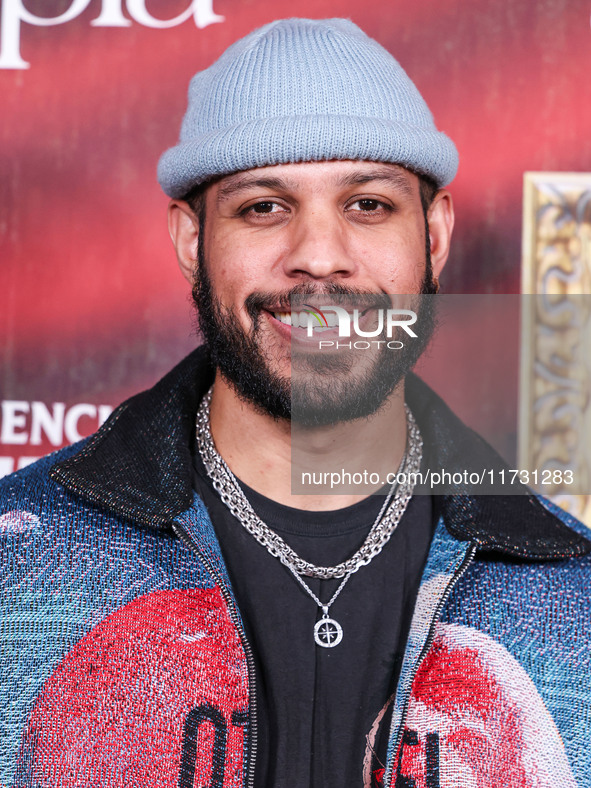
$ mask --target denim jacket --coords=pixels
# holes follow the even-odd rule
[[[191,444],[198,402],[214,376],[205,349],[197,350],[150,390],[123,403],[95,435],[0,481],[0,787],[63,788],[94,786],[148,788],[252,786],[257,746],[253,659],[212,523],[191,485]],[[391,788],[503,788],[591,786],[591,689],[589,629],[589,543],[584,526],[547,502],[528,494],[517,496],[443,496],[439,502],[441,514],[424,571],[393,706],[388,762],[380,780]],[[467,444],[486,455],[491,449],[466,428],[422,382],[409,376],[406,394],[420,427],[438,436],[438,463],[458,467]]]

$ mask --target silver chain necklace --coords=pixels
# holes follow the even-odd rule
[[[407,448],[396,475],[401,483],[394,482],[363,544],[352,557],[334,567],[317,566],[305,561],[276,533],[265,524],[254,512],[236,478],[216,449],[210,431],[210,405],[212,393],[211,388],[201,402],[196,418],[196,436],[198,449],[206,471],[222,501],[245,529],[273,556],[279,559],[322,611],[322,618],[316,622],[314,629],[314,639],[317,645],[326,648],[332,648],[341,642],[343,635],[342,627],[337,621],[329,617],[329,610],[352,575],[379,554],[396,529],[410,501],[422,460],[422,437],[410,410],[406,406],[407,430]],[[303,579],[302,575],[323,579],[344,578],[329,601],[324,605]]]

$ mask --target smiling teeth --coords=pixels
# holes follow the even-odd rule
[[[283,323],[292,326],[291,313],[287,312],[274,312],[273,314],[276,319]],[[293,315],[296,316],[298,315]]]
[[[318,320],[311,312],[273,312],[274,317],[282,323],[295,327],[307,328],[310,322],[315,330],[327,327],[324,324],[320,325]],[[333,327],[337,325],[338,320],[337,316],[333,311],[324,316],[329,327]]]

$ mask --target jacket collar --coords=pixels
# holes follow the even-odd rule
[[[447,530],[458,539],[476,541],[481,551],[501,552],[514,557],[536,560],[554,560],[591,553],[591,542],[568,526],[542,503],[538,496],[532,494],[522,485],[521,492],[508,495],[465,495],[458,486],[458,494],[437,496]],[[499,479],[498,471],[504,470],[507,479],[508,466],[490,445],[476,433],[465,425],[427,385],[413,374],[406,378],[406,396],[421,431],[432,451],[426,459],[427,467],[435,470],[444,469],[451,474],[492,469]]]
[[[172,520],[190,507],[193,500],[191,465],[196,413],[200,400],[213,382],[214,372],[206,347],[202,346],[185,359],[151,389],[141,393],[124,402],[76,454],[54,466],[51,471],[52,478],[82,498],[127,519],[153,527],[169,527]],[[500,552],[515,557],[539,560],[553,560],[586,554],[591,551],[591,542],[568,527],[530,494],[506,496],[478,496],[454,495],[438,496],[437,502],[447,529],[456,539],[476,541],[482,550]],[[429,457],[429,467],[462,470],[467,455],[477,458],[481,468],[499,465],[502,461],[489,445],[465,426],[423,382],[411,374],[406,381],[407,397],[422,433],[431,437],[437,447],[436,455]]]

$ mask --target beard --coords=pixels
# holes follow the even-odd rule
[[[241,326],[235,310],[223,306],[214,293],[202,244],[204,219],[200,217],[198,257],[191,296],[197,310],[198,326],[209,348],[213,363],[241,399],[254,406],[260,412],[279,420],[291,420],[304,427],[325,426],[371,416],[383,406],[396,387],[412,369],[427,346],[435,329],[434,301],[431,296],[439,290],[432,273],[429,244],[427,239],[425,272],[420,293],[410,298],[403,306],[417,312],[418,337],[409,342],[401,328],[393,339],[404,339],[404,347],[400,350],[389,349],[385,344],[360,355],[359,351],[323,354],[319,353],[291,352],[292,374],[287,376],[274,371],[280,359],[262,348],[260,319],[265,304],[274,303],[276,308],[291,309],[291,303],[302,303],[304,296],[336,296],[335,301],[356,306],[361,303],[388,308],[393,305],[386,294],[379,295],[329,282],[319,287],[309,283],[301,284],[281,293],[256,292],[247,297],[244,305],[252,323],[252,330],[247,332]]]

